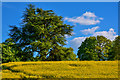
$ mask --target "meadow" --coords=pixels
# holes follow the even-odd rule
[[[39,61],[37,62],[15,62],[3,63],[2,66],[2,78],[118,78],[118,61]]]

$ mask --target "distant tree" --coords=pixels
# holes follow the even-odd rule
[[[59,46],[55,47],[54,48],[50,50],[50,54],[48,55],[50,55],[47,60],[57,61],[61,61],[72,60],[72,61],[79,60],[75,57],[77,56],[73,53],[73,48],[70,47],[70,48],[63,47]]]
[[[109,55],[109,60],[120,60],[120,36],[118,36],[118,38],[117,36],[113,42],[111,49],[111,53]]]
[[[98,59],[101,60],[108,60],[109,55],[112,43],[110,40],[103,36],[97,36],[97,40],[96,51],[98,55]]]
[[[81,46],[77,49],[79,49],[77,54],[79,59],[82,60],[97,60],[98,58],[97,54],[95,50],[97,43],[96,37],[90,37],[86,38],[84,42],[82,42]]]
[[[65,35],[71,35],[69,36],[73,35],[71,34],[73,30],[73,26],[68,25],[63,23],[62,17],[61,16],[57,16],[52,10],[44,10],[39,8],[35,8],[33,4],[32,6],[31,3],[26,9],[23,15],[23,19],[21,24],[20,26],[22,27],[13,26],[9,26],[11,27],[10,32],[10,38],[16,43],[18,47],[16,48],[20,48],[21,51],[22,49],[22,54],[19,55],[21,55],[23,60],[33,60],[33,56],[35,52],[38,53],[37,59],[39,57],[40,60],[46,60],[46,59],[49,54],[50,49],[53,49],[58,46],[62,46],[65,45],[65,41],[66,41]]]
[[[108,58],[108,56],[110,52],[111,46],[111,41],[103,36],[96,36],[98,37],[93,37],[85,38],[87,39],[83,42],[82,43],[80,47],[77,49],[79,49],[77,54],[80,60],[100,60],[98,61],[103,60],[107,60]]]

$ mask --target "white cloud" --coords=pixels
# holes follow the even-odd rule
[[[83,16],[90,17],[97,17],[94,13],[88,12],[87,12],[83,14]]]
[[[78,17],[74,18],[75,17],[71,18],[65,17],[64,20],[67,20],[69,22],[78,23],[82,25],[94,25],[99,23],[101,22],[99,21],[104,19],[102,18],[97,17],[94,13],[90,12],[87,12],[82,15]]]
[[[110,28],[109,31],[104,31],[96,32],[92,35],[94,36],[101,35],[111,40],[112,42],[115,38],[116,36],[117,38],[116,31],[115,33],[113,28]]]
[[[100,27],[98,26],[94,27],[90,29],[87,29],[81,30],[82,33],[86,35],[95,33],[95,31]]]
[[[74,38],[74,39],[70,41],[70,44],[72,48],[78,48],[81,44],[86,38],[87,37],[76,37],[78,38]]]
[[[97,35],[101,36],[101,35],[107,38],[108,40],[109,38],[112,42],[115,38],[116,37],[118,36],[112,27],[111,29],[110,27],[109,31],[105,31],[95,32],[91,35],[96,37]],[[72,48],[77,49],[81,44],[87,37],[78,37],[74,38],[74,39],[70,41],[70,44]],[[97,28],[97,27],[96,26],[96,28]],[[88,35],[88,37],[89,37],[89,36]]]
[[[103,18],[98,18],[101,20],[103,20]]]

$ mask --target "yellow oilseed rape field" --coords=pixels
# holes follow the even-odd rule
[[[6,63],[2,64],[2,78],[118,78],[118,61],[40,61],[38,62],[14,62]]]

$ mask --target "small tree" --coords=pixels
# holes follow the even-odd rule
[[[108,60],[108,57],[110,56],[108,56],[110,52],[111,46],[111,41],[103,36],[96,36],[98,37],[93,37],[85,38],[87,39],[83,42],[82,43],[80,47],[77,49],[79,49],[77,54],[80,60],[100,60],[98,61],[103,60]]]
[[[11,62],[20,61],[21,58],[17,55],[19,51],[17,50],[14,49],[16,48],[13,48],[14,43],[10,42],[8,42],[12,39],[7,39],[4,43],[0,44],[0,46],[2,49],[2,63]]]
[[[79,49],[77,54],[79,59],[82,60],[97,60],[98,58],[96,51],[95,53],[95,48],[97,44],[97,42],[96,37],[88,37],[90,38],[86,38],[84,42],[82,42],[81,46],[77,49]]]

